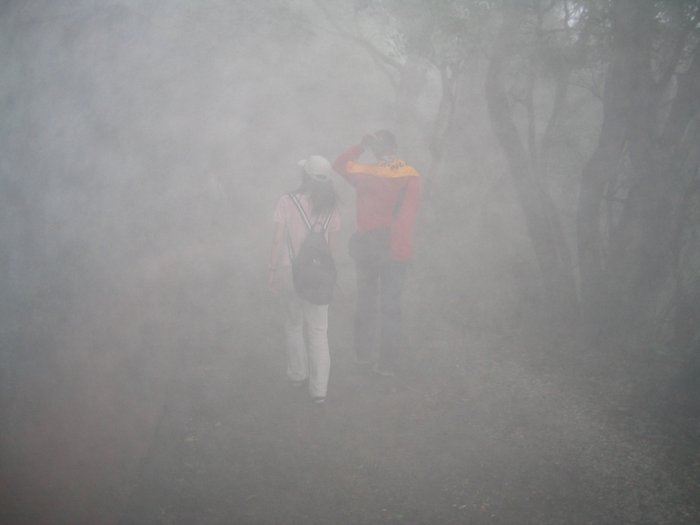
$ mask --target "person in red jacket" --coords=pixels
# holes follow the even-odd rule
[[[336,159],[332,167],[356,189],[357,232],[351,237],[350,252],[356,263],[357,283],[357,300],[354,327],[354,343],[358,365],[374,365],[373,371],[386,376],[394,376],[401,345],[401,311],[400,304],[407,264],[412,256],[412,235],[420,197],[420,176],[416,170],[398,157],[396,139],[390,131],[382,130],[364,137],[360,144],[350,147]],[[375,164],[364,164],[357,161],[368,148],[377,160]],[[380,332],[378,360],[376,356],[378,323]]]

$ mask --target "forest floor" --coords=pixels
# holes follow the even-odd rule
[[[635,523],[674,524],[700,523],[700,463],[697,428],[682,436],[653,417],[640,416],[625,392],[625,382],[589,378],[580,361],[552,362],[550,349],[534,350],[532,337],[459,327],[441,315],[406,313],[406,371],[396,379],[379,378],[354,367],[351,344],[352,300],[341,296],[331,310],[332,374],[326,406],[313,406],[306,393],[292,388],[285,379],[281,328],[273,328],[276,312],[269,302],[252,300],[250,317],[236,321],[214,305],[219,319],[210,328],[211,341],[224,341],[213,348],[189,348],[189,357],[173,379],[151,448],[132,484],[120,523],[205,524],[368,524],[372,523],[607,524]]]

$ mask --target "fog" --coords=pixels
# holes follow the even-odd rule
[[[551,279],[536,217],[528,214],[528,174],[518,177],[501,137],[486,81],[499,54],[500,3],[451,1],[470,24],[459,76],[411,44],[413,12],[395,2],[191,0],[10,0],[0,3],[0,214],[0,417],[0,522],[13,523],[690,523],[699,521],[697,384],[689,363],[697,363],[697,310],[672,323],[678,283],[688,283],[687,304],[697,302],[694,197],[681,233],[678,263],[641,310],[654,314],[610,336],[610,328],[629,311],[606,296],[587,318],[584,306],[589,275],[581,258],[583,182],[607,121],[602,95],[603,68],[570,76],[567,109],[551,139],[556,148],[540,178],[561,221],[559,259],[570,272],[578,306],[567,310],[565,279]],[[318,154],[332,160],[367,133],[385,128],[396,132],[401,157],[422,172],[422,199],[404,293],[402,362],[405,372],[391,382],[359,372],[354,362],[355,267],[345,247],[355,228],[355,194],[340,176],[334,178],[342,218],[336,294],[330,310],[331,377],[326,407],[315,407],[286,384],[282,308],[266,282],[275,202],[302,182],[297,161]],[[512,104],[517,133],[546,132],[556,90],[546,71],[531,106]],[[601,231],[615,230],[636,164],[623,159]],[[687,107],[693,117],[677,148],[692,143],[682,173],[697,181],[697,92]],[[530,80],[515,59],[511,94],[515,100]],[[452,118],[441,135],[447,81],[453,78]],[[646,245],[629,234],[627,267],[632,268]],[[595,2],[572,2],[571,28],[579,21]],[[683,90],[680,79],[665,93],[668,101]],[[676,211],[681,198],[654,201]],[[435,55],[452,52],[431,40]],[[651,283],[634,297],[650,297]],[[452,26],[438,18],[437,33]]]

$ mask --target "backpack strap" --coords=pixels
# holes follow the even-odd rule
[[[308,230],[311,231],[313,229],[310,221],[299,200],[297,196],[292,193],[288,194],[292,201],[295,205],[303,219]]]
[[[297,208],[304,221],[306,226],[309,231],[314,231],[315,226],[320,223],[322,227],[321,233],[325,234],[331,220],[333,213],[331,210],[323,220],[318,220],[312,225],[308,216],[302,206],[301,203],[296,195],[292,193],[288,193],[289,196]]]
[[[287,245],[289,256],[290,261],[294,261],[295,255],[288,226],[286,225],[285,224],[285,229],[286,235]]]
[[[332,209],[331,211],[329,211],[326,217],[322,223],[322,231],[325,235],[325,231],[326,232],[334,212]]]

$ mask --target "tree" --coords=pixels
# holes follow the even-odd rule
[[[541,35],[543,18],[546,11],[541,2],[534,2],[531,6],[518,2],[506,2],[503,7],[503,18],[500,29],[492,48],[485,86],[486,99],[494,132],[507,159],[510,173],[519,199],[540,270],[546,295],[553,312],[558,312],[570,316],[576,312],[576,289],[570,254],[559,215],[542,176],[544,159],[538,153],[537,136],[535,128],[534,89],[536,70],[535,56],[531,54],[522,55],[517,51],[524,48],[537,51],[537,47],[523,45],[523,36],[531,44]],[[514,102],[505,82],[514,79],[508,67],[523,61],[526,65],[528,79],[525,98],[527,113],[527,148],[516,123],[514,112]],[[551,143],[551,138],[565,103],[566,73],[557,83],[558,89],[543,139],[544,151]],[[529,34],[523,30],[525,23],[534,13],[536,22],[535,32]]]
[[[395,126],[405,134],[416,138],[419,143],[413,146],[426,149],[429,157],[424,186],[425,198],[430,199],[437,185],[445,162],[446,144],[457,108],[460,78],[469,57],[477,52],[481,40],[478,34],[481,18],[490,7],[490,2],[466,2],[458,0],[445,0],[434,2],[385,0],[374,2],[356,2],[351,13],[333,14],[324,2],[316,1],[317,5],[334,27],[338,34],[358,45],[374,59],[378,69],[385,74],[395,91]],[[439,86],[435,94],[436,101],[427,116],[416,109],[420,106],[419,100],[429,89],[428,78],[432,75],[438,80]],[[352,19],[352,23],[341,22],[341,16]]]
[[[697,31],[699,2],[640,2],[621,0],[611,4],[609,13],[610,27],[609,63],[607,68],[603,98],[603,120],[597,147],[584,167],[581,177],[577,215],[577,243],[583,305],[588,318],[596,325],[619,326],[626,330],[631,326],[639,327],[656,317],[659,298],[673,274],[674,260],[679,252],[689,200],[686,196],[695,183],[697,170],[697,129],[693,127],[700,109],[700,50]],[[617,205],[614,209],[603,205],[614,198]]]

